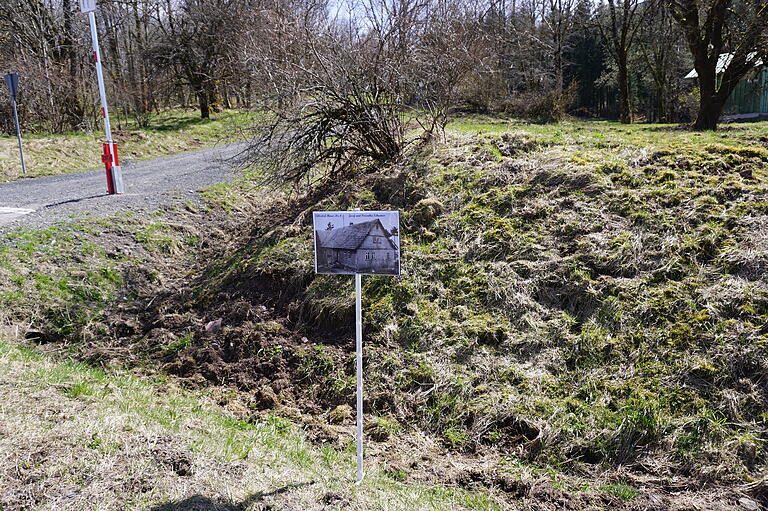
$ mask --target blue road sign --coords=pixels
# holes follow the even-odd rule
[[[4,79],[7,85],[12,98],[15,99],[17,94],[19,77],[18,73],[9,73],[4,75]]]
[[[22,144],[20,127],[16,103],[16,97],[18,89],[18,83],[19,77],[18,73],[9,73],[3,76],[8,87],[11,97],[11,101],[14,119],[15,121],[17,138],[20,154],[22,170],[23,174],[26,174],[26,168],[25,164]]]

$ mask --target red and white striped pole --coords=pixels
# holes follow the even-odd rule
[[[97,74],[98,85],[104,122],[104,126],[106,138],[106,143],[104,143],[102,159],[105,165],[106,171],[108,194],[117,194],[124,193],[124,186],[121,169],[118,158],[117,146],[112,139],[111,129],[101,62],[95,14],[96,6],[96,0],[80,0],[80,4],[81,12],[88,14],[90,26],[93,50],[93,56]]]

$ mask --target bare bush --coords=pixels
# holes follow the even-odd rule
[[[515,101],[510,101],[506,106],[506,112],[519,116],[531,118],[540,122],[555,122],[563,120],[567,117],[569,108],[573,105],[575,101],[576,91],[575,84],[571,84],[570,86],[562,90],[554,89],[544,94],[524,94],[515,98]]]
[[[349,90],[336,90],[332,88],[320,88],[318,95],[294,105],[290,108],[272,111],[273,121],[255,129],[255,136],[243,156],[245,162],[260,164],[266,171],[267,180],[278,183],[299,183],[305,179],[311,181],[328,177],[339,178],[372,165],[380,164],[396,159],[407,145],[401,105],[385,92],[380,90],[369,91],[350,83]]]
[[[282,19],[282,26],[303,26],[303,30],[293,30],[292,39],[279,48],[280,59],[262,57],[256,64],[264,67],[264,76],[270,77],[262,99],[262,108],[268,112],[267,121],[254,129],[252,140],[240,158],[243,163],[258,166],[264,170],[266,180],[276,184],[310,183],[325,179],[341,179],[355,173],[362,173],[398,159],[408,148],[428,140],[444,126],[453,88],[424,71],[424,66],[419,64],[420,53],[402,44],[413,41],[420,29],[417,15],[403,16],[403,23],[414,24],[407,27],[387,19],[387,23],[378,23],[377,8],[369,7],[373,17],[364,28],[339,25],[308,14],[301,19]],[[428,56],[442,43],[431,36],[432,48],[422,56]],[[408,38],[397,36],[405,31],[410,34]],[[275,49],[265,48],[264,57]],[[282,28],[282,35],[290,32]]]

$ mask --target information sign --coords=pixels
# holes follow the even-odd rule
[[[363,463],[363,372],[362,349],[362,275],[400,275],[400,238],[399,211],[356,211],[326,211],[313,213],[313,222],[316,272],[323,274],[351,274],[355,275],[356,369],[357,395],[356,410],[357,422],[356,426],[357,466],[356,483],[360,484],[364,478]]]

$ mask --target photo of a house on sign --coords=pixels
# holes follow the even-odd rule
[[[317,273],[344,274],[400,275],[399,211],[351,211],[349,212],[313,212],[315,255],[315,268]]]

